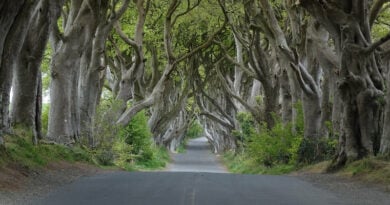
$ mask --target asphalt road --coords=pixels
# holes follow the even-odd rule
[[[197,172],[220,173],[227,173],[227,171],[217,159],[216,155],[212,154],[210,145],[205,137],[194,139],[188,141],[185,153],[179,153],[171,155],[172,159],[172,163],[169,165],[167,170],[171,172]]]
[[[118,204],[141,205],[258,205],[302,205],[343,204],[332,193],[315,187],[309,183],[294,177],[284,176],[244,175],[228,174],[215,157],[210,151],[207,142],[200,140],[189,141],[187,153],[173,155],[173,162],[165,172],[122,172],[110,173],[84,178],[49,193],[46,198],[33,204],[48,205],[105,205]]]

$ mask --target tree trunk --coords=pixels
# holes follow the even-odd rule
[[[77,117],[74,115],[78,115],[77,102],[78,91],[76,87],[78,83],[78,70],[80,62],[80,54],[81,48],[78,47],[83,43],[77,40],[73,40],[62,44],[61,48],[56,51],[53,56],[51,66],[51,76],[50,95],[51,103],[49,115],[49,120],[48,133],[47,135],[48,139],[55,141],[62,144],[72,144],[79,138],[79,132],[77,124]]]
[[[321,128],[320,135],[324,137],[329,138],[331,133],[330,134],[329,126],[331,122],[332,114],[332,104],[330,101],[330,88],[332,81],[331,74],[329,74],[333,71],[328,70],[324,70],[327,68],[323,69],[324,74],[323,75],[323,79],[321,87],[322,92],[321,107]]]
[[[289,83],[287,73],[287,71],[282,71],[282,73],[280,77],[281,78],[280,83],[281,100],[281,104],[282,120],[284,124],[286,124],[292,121],[292,98]]]
[[[52,79],[50,87],[50,95],[51,103],[49,115],[49,122],[47,139],[63,144],[72,144],[79,139],[80,132],[80,116],[78,99],[79,93],[78,84],[79,86],[80,63],[82,54],[93,37],[93,34],[96,17],[92,8],[96,8],[96,2],[89,2],[89,0],[85,0],[81,2],[73,2],[71,6],[69,14],[64,31],[64,36],[60,39],[52,38],[53,54],[51,65],[51,75]],[[55,38],[60,34],[52,33]],[[52,32],[56,31],[55,28]]]
[[[3,143],[3,135],[8,132],[10,127],[9,116],[10,93],[12,81],[12,72],[14,64],[21,49],[27,32],[26,31],[28,27],[32,10],[34,7],[36,2],[32,1],[17,1],[17,3],[9,1],[6,1],[0,4],[0,30],[2,31],[2,35],[0,35],[0,107],[0,147]]]
[[[388,70],[387,77],[387,82],[386,101],[385,109],[384,114],[384,123],[383,130],[381,138],[380,153],[383,155],[390,156],[390,73]],[[386,63],[389,64],[389,62]],[[390,67],[388,66],[387,66],[388,68]]]
[[[80,135],[88,141],[89,146],[93,147],[95,143],[94,143],[92,126],[98,101],[99,101],[101,90],[104,87],[101,83],[101,73],[105,71],[105,66],[102,61],[105,48],[105,42],[113,26],[108,26],[101,23],[104,25],[99,25],[94,35],[94,38],[90,46],[84,55],[83,65],[81,65],[82,75],[80,76],[79,95],[80,121]]]
[[[325,30],[315,21],[311,21],[306,31],[306,47],[303,56],[305,56],[306,66],[301,72],[301,78],[304,82],[301,83],[302,95],[302,100],[304,119],[304,138],[312,140],[316,140],[321,137],[321,131],[322,126],[321,121],[322,112],[321,114],[321,99],[322,95],[320,82],[321,70],[319,62],[318,57],[315,51],[317,50],[316,41],[324,42],[326,43],[328,39],[328,36]]]
[[[264,108],[265,114],[264,112],[265,118],[265,122],[267,123],[267,127],[270,128],[274,127],[275,125],[275,119],[277,112],[278,108],[279,88],[277,87],[269,87],[269,85],[263,84],[264,94]]]
[[[41,138],[40,115],[41,109],[41,75],[40,66],[47,42],[48,36],[49,23],[48,19],[50,19],[49,10],[49,2],[46,0],[41,0],[39,4],[35,9],[33,16],[34,21],[30,25],[23,47],[16,61],[13,76],[13,96],[11,108],[11,124],[14,126],[25,129],[32,132],[32,141],[36,144],[38,139]],[[57,19],[51,19],[55,21]]]
[[[376,58],[379,58],[375,53],[376,48],[386,41],[372,43],[369,22],[369,1],[351,1],[347,4],[344,2],[331,2],[305,0],[300,2],[302,6],[324,26],[333,37],[337,49],[336,53],[341,53],[340,75],[338,81],[338,87],[340,94],[344,111],[342,115],[342,122],[338,156],[330,168],[331,169],[338,168],[344,165],[347,161],[351,161],[365,157],[374,153],[373,141],[380,132],[377,125],[380,121],[380,113],[381,107],[378,103],[380,98],[383,94],[383,81]]]

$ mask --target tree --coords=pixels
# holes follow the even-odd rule
[[[370,1],[305,1],[300,1],[300,3],[315,19],[322,24],[330,34],[335,44],[336,52],[340,58],[338,66],[339,71],[338,82],[338,88],[342,101],[343,110],[342,117],[342,124],[339,142],[339,149],[337,158],[334,162],[333,168],[339,167],[350,161],[374,154],[373,140],[380,132],[380,128],[376,125],[380,123],[380,118],[381,107],[379,99],[383,96],[384,85],[381,70],[382,65],[379,61],[380,57],[375,52],[379,47],[390,38],[390,34],[375,42],[372,42],[371,25],[377,15],[374,8],[373,13],[369,14],[372,5]],[[381,1],[382,5],[386,1]]]
[[[57,21],[56,11],[61,9],[63,2],[55,1],[40,0],[39,2],[33,10],[29,27],[26,32],[26,38],[22,44],[21,50],[15,62],[13,72],[13,92],[11,116],[11,123],[13,126],[25,128],[33,134],[32,138],[34,143],[37,143],[38,139],[42,139],[41,126],[41,115],[42,93],[42,80],[40,66],[46,46],[49,35],[49,30]]]
[[[98,11],[99,13],[96,20],[96,27],[91,32],[92,39],[88,43],[88,45],[83,52],[83,53],[80,65],[80,76],[78,98],[78,107],[80,110],[80,135],[88,141],[89,146],[94,147],[95,143],[94,140],[92,127],[96,109],[101,97],[105,76],[106,65],[105,58],[106,42],[110,33],[117,22],[127,9],[130,0],[125,0],[122,4],[119,10],[114,9],[117,7],[118,1],[102,1]],[[138,1],[142,3],[144,1]]]
[[[143,109],[148,108],[157,103],[159,99],[163,98],[164,89],[166,89],[165,85],[170,78],[172,73],[177,67],[179,63],[208,47],[212,44],[214,37],[224,29],[224,25],[222,26],[213,33],[200,45],[194,48],[188,52],[175,55],[173,50],[172,33],[175,24],[179,18],[186,14],[190,12],[199,5],[200,1],[196,1],[192,5],[190,0],[188,3],[187,7],[183,12],[179,13],[178,9],[182,1],[173,0],[169,5],[168,9],[166,13],[164,24],[164,45],[166,60],[167,61],[164,69],[159,80],[157,82],[153,88],[150,94],[140,101],[136,103],[122,114],[117,123],[122,125],[126,125],[130,121],[133,116]]]
[[[0,9],[1,13],[0,18],[1,21],[0,26],[0,30],[2,30],[2,34],[0,37],[0,109],[0,145],[3,145],[3,135],[10,131],[9,112],[10,92],[12,81],[12,68],[17,59],[17,55],[19,54],[23,44],[31,15],[37,1],[22,1],[15,2],[3,1],[0,4]]]
[[[119,9],[115,8],[117,1],[112,4],[107,0],[100,2],[89,0],[71,1],[66,18],[63,18],[63,34],[58,27],[51,31],[51,40],[53,55],[51,65],[51,75],[52,79],[50,89],[50,96],[51,102],[49,118],[48,139],[64,144],[71,144],[78,140],[80,136],[80,121],[79,96],[81,96],[83,108],[83,116],[88,116],[83,118],[84,128],[89,124],[89,120],[93,117],[88,115],[95,106],[98,99],[99,89],[99,82],[96,78],[101,69],[100,59],[101,57],[101,50],[104,45],[101,41],[112,25],[125,11],[129,1],[124,1],[122,5]],[[83,88],[94,89],[89,96]],[[86,78],[80,79],[81,68],[85,73]],[[100,21],[106,20],[107,14],[110,20],[106,23]],[[114,6],[108,14],[108,9],[110,5]],[[82,82],[82,89],[77,89]],[[92,103],[90,108],[88,103]]]

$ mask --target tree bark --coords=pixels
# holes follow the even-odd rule
[[[383,82],[376,58],[378,57],[373,51],[387,39],[382,39],[374,43],[371,42],[371,37],[368,10],[369,1],[351,1],[348,5],[343,2],[335,2],[311,1],[305,0],[300,2],[303,7],[325,27],[332,36],[335,42],[337,50],[341,57],[340,74],[338,81],[338,87],[340,94],[344,111],[342,115],[342,124],[339,143],[340,145],[338,155],[334,162],[330,168],[333,169],[343,166],[346,162],[351,161],[365,157],[374,153],[373,141],[380,132],[376,125],[380,120],[378,113],[381,109],[378,103],[379,98],[383,95]]]
[[[281,101],[281,114],[283,123],[286,124],[292,121],[292,99],[288,78],[287,71],[282,71],[280,83]]]
[[[78,107],[78,100],[79,92],[78,88],[80,69],[79,71],[82,53],[87,47],[93,36],[94,27],[96,19],[92,8],[96,8],[96,2],[91,0],[86,0],[82,1],[73,1],[70,10],[64,31],[63,37],[57,38],[62,35],[54,32],[59,28],[53,28],[52,33],[53,55],[51,65],[51,75],[52,79],[50,87],[50,95],[51,103],[49,115],[48,139],[63,144],[72,144],[79,139],[80,131],[80,113]]]
[[[36,2],[32,1],[25,1],[17,1],[17,3],[9,1],[2,2],[0,5],[0,30],[2,31],[2,35],[0,35],[0,107],[0,147],[3,143],[3,135],[10,131],[9,111],[10,97],[10,93],[12,81],[12,72],[14,64],[21,49],[27,32],[26,33],[30,20],[32,10]]]
[[[107,18],[104,14],[108,13],[109,9],[115,10],[115,5],[114,8],[110,8],[109,1],[106,1],[95,8],[94,10],[100,14],[94,18],[98,18],[94,22],[95,24],[90,31],[93,38],[89,40],[83,54],[80,66],[81,72],[79,84],[79,89],[78,104],[80,111],[80,135],[90,147],[95,147],[94,134],[92,129],[94,124],[93,120],[103,87],[103,83],[102,79],[105,75],[106,66],[104,60],[104,56],[106,44],[106,41],[116,21],[122,16],[130,1],[124,1],[119,10],[115,15],[111,14],[111,16]]]
[[[50,2],[47,0],[41,0],[35,9],[31,19],[33,19],[27,32],[27,35],[20,53],[15,63],[13,78],[13,96],[11,108],[11,124],[17,127],[26,129],[32,132],[32,141],[36,144],[41,137],[41,124],[40,122],[42,97],[41,86],[41,75],[40,66],[46,46],[49,34],[49,29],[50,21],[55,21],[58,19],[52,19],[49,10],[49,6]]]
[[[385,98],[386,102],[384,113],[384,123],[383,130],[381,138],[380,150],[380,154],[387,156],[390,156],[390,111],[390,73],[388,70],[387,77],[387,83],[386,100]],[[388,64],[387,66],[389,69],[389,62],[385,62]]]

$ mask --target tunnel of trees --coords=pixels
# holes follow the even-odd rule
[[[297,150],[297,161],[314,162],[329,151],[329,146],[335,141],[332,167],[339,167],[348,162],[377,154],[390,155],[390,74],[389,70],[390,38],[390,4],[388,0],[160,0],[1,0],[0,5],[0,145],[5,145],[5,136],[17,129],[27,130],[34,144],[51,142],[71,146],[79,143],[94,149],[116,140],[117,133],[126,128],[138,116],[144,117],[156,145],[175,151],[194,126],[200,126],[216,152],[247,148],[255,154],[267,146],[250,146],[253,142],[270,137],[280,129],[284,138],[299,135]]]

